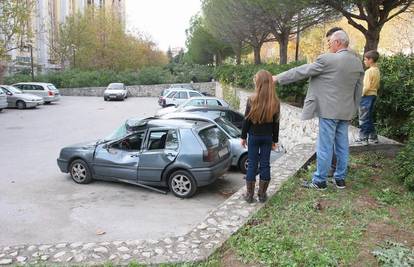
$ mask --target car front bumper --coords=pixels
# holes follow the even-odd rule
[[[57,161],[58,166],[61,171],[61,172],[66,173],[68,173],[68,161],[63,159],[58,158]]]
[[[212,183],[225,173],[229,168],[231,164],[232,159],[231,156],[230,156],[225,159],[221,161],[216,165],[212,167],[206,168],[202,168],[192,169],[191,171],[193,174],[195,178],[198,187],[208,185]]]
[[[26,105],[27,108],[36,107],[36,106],[44,104],[44,101],[42,100],[40,101],[25,101]]]

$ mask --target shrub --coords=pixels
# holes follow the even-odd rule
[[[214,68],[211,66],[202,65],[194,64],[176,64],[172,63],[172,64],[167,65],[167,68],[171,73],[174,77],[174,83],[188,83],[192,81],[195,82],[206,82],[210,81],[213,77],[213,72]]]
[[[234,86],[252,90],[254,88],[253,79],[254,75],[261,69],[267,70],[275,75],[294,67],[304,64],[304,62],[295,62],[289,64],[283,65],[273,64],[251,65],[226,65],[220,66],[215,69],[215,75],[216,79],[227,84]],[[278,96],[282,99],[289,102],[294,102],[300,104],[302,104],[304,98],[306,93],[307,81],[303,80],[289,85],[282,86],[278,86],[277,89]]]
[[[409,120],[410,122],[407,127],[411,133],[408,141],[406,145],[402,150],[397,156],[394,165],[395,173],[397,178],[404,183],[407,188],[414,191],[414,112],[412,112]]]
[[[150,67],[142,69],[138,76],[138,84],[146,85],[155,84],[160,84],[169,83],[173,82],[173,78],[169,71],[160,67]]]
[[[409,135],[409,130],[408,123],[410,114],[414,109],[414,55],[407,56],[401,55],[397,55],[391,57],[383,58],[379,63],[381,74],[381,87],[378,93],[378,96],[375,108],[375,114],[377,126],[380,133],[386,136],[400,140],[406,140]]]

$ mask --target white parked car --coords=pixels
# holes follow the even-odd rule
[[[128,93],[127,89],[123,83],[110,83],[104,92],[104,99],[105,101],[112,100],[123,100],[127,98],[128,97]]]
[[[188,99],[194,97],[203,97],[203,95],[199,92],[194,90],[180,89],[172,89],[164,96],[160,96],[159,100],[158,101],[159,105],[163,107],[174,106],[178,106],[184,102]]]
[[[44,103],[47,104],[61,100],[60,99],[60,93],[58,89],[52,84],[51,83],[31,82],[21,82],[23,83],[19,83],[12,85],[15,87],[21,90],[23,93],[32,94],[43,98]]]
[[[191,107],[198,107],[202,106],[207,107],[215,107],[220,106],[225,108],[229,108],[229,104],[224,100],[216,97],[192,97],[184,102],[180,105],[178,107],[174,106],[166,107],[157,111],[156,116],[161,116],[169,113],[176,112],[182,112],[186,111],[186,108]]]
[[[4,91],[0,89],[0,112],[5,108],[8,106],[6,94],[3,92]]]
[[[34,108],[44,103],[43,98],[32,94],[23,93],[23,92],[15,87],[6,85],[0,85],[0,92],[4,93],[4,94],[7,98],[7,105],[9,108],[13,108],[17,107],[19,109]]]

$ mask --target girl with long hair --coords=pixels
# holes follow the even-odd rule
[[[244,147],[248,146],[248,165],[246,177],[246,193],[243,198],[249,203],[253,203],[254,191],[258,166],[260,163],[260,177],[258,195],[260,202],[265,202],[267,198],[266,192],[270,179],[270,154],[272,149],[276,149],[278,144],[279,128],[280,102],[277,96],[271,72],[265,70],[261,70],[254,75],[255,93],[248,99],[246,107],[242,130],[241,143]],[[248,134],[248,143],[246,140]]]

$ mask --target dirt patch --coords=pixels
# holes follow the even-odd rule
[[[374,182],[377,182],[381,180],[382,179],[381,176],[377,175],[374,175],[369,178]]]
[[[403,244],[403,245],[411,248],[414,247],[414,233],[403,230],[395,226],[387,224],[383,222],[373,222],[368,225],[367,230],[361,243],[361,250],[355,262],[352,266],[379,266],[378,262],[371,252],[380,245],[383,245],[385,241],[391,241]]]
[[[379,207],[379,205],[377,201],[371,196],[367,194],[363,195],[361,195],[354,201],[354,205],[357,210],[360,211],[368,209],[375,209]]]
[[[232,249],[227,249],[222,253],[221,266],[226,267],[259,267],[262,265],[256,264],[246,264],[241,261],[237,256]]]

